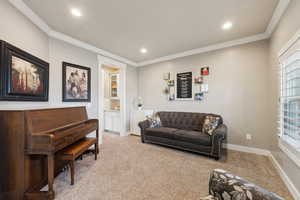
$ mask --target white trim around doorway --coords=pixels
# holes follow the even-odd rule
[[[100,125],[99,129],[101,137],[101,142],[102,140],[104,129],[104,100],[103,102],[104,96],[104,78],[102,67],[102,65],[115,66],[119,68],[120,70],[120,105],[121,125],[121,129],[120,136],[128,136],[128,133],[126,129],[126,73],[127,65],[125,64],[104,56],[98,55],[98,68],[99,66],[98,75],[99,79],[98,84],[98,98],[99,104],[98,113],[99,125]]]

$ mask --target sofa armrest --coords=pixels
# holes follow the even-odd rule
[[[142,121],[138,123],[139,127],[143,130],[145,130],[145,129],[150,127],[150,121],[149,120],[146,120]]]
[[[239,177],[231,174],[223,170],[219,169],[215,169],[211,174],[209,184],[209,193],[218,199],[223,200],[229,199],[234,200],[242,200],[240,199],[247,200],[284,200],[284,199],[275,194],[264,189]]]
[[[212,150],[211,155],[217,158],[219,158],[221,153],[222,143],[222,141],[226,140],[227,136],[227,126],[224,124],[220,124],[217,129],[216,128],[212,134],[211,138],[212,142]]]
[[[212,140],[226,140],[227,136],[227,126],[224,124],[222,124],[218,126],[213,132],[212,136]]]
[[[146,120],[139,122],[139,124],[138,124],[141,129],[141,140],[144,144],[145,138],[144,140],[145,136],[144,137],[145,133],[145,129],[150,127],[150,121],[149,120]]]

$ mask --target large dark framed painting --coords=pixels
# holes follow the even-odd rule
[[[66,102],[90,102],[91,100],[91,72],[90,68],[78,65],[65,62],[63,62],[63,101]]]
[[[4,41],[0,41],[0,82],[0,100],[5,101],[48,101],[49,79],[49,64],[46,62],[16,47]]]

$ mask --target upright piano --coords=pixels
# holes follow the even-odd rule
[[[81,139],[91,132],[95,132],[98,140],[98,119],[88,119],[87,113],[85,107],[69,107],[65,108],[42,109],[36,110],[0,110],[0,190],[0,200],[45,200],[54,199],[55,195],[53,187],[54,177],[60,173],[67,163],[58,159],[57,154],[63,149]],[[42,192],[39,190],[48,184],[48,191]]]

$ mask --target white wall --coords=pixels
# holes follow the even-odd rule
[[[50,63],[49,90],[49,102],[18,102],[0,101],[0,109],[20,109],[41,108],[56,107],[75,106],[82,105],[87,106],[89,117],[97,118],[98,107],[99,103],[98,96],[98,88],[100,87],[100,83],[98,83],[98,69],[99,69],[97,57],[95,53],[76,47],[65,42],[50,38],[27,18],[9,3],[5,0],[0,0],[0,38],[46,61]],[[90,67],[92,79],[91,80],[91,103],[62,103],[62,62],[64,61],[85,66]],[[126,82],[128,85],[126,89],[127,93],[127,101],[129,106],[132,100],[137,94],[137,86],[136,82],[137,78],[136,68],[128,66]],[[129,117],[130,108],[128,106],[127,111],[127,116]],[[127,129],[129,129],[129,118],[127,120]]]
[[[134,99],[137,98],[138,94],[138,72],[137,68],[131,66],[127,66],[126,79],[126,101],[127,109],[126,118],[127,116],[126,125],[128,131],[130,128],[130,120],[131,110],[135,109],[133,105]]]
[[[143,98],[146,109],[195,112],[212,113],[220,114],[224,119],[225,124],[228,126],[228,143],[253,147],[269,149],[269,138],[268,127],[265,123],[268,114],[268,81],[267,77],[268,69],[268,41],[261,41],[253,43],[224,49],[216,51],[173,60],[139,68],[138,78],[139,76],[139,95]],[[200,68],[204,66],[210,66],[210,75],[204,79],[209,86],[209,93],[205,94],[205,98],[202,102],[196,101],[168,101],[163,92],[166,85],[162,75],[167,72],[181,72],[192,71],[200,75]],[[251,141],[246,140],[247,132],[253,136]]]
[[[97,105],[98,105],[97,100],[98,95],[96,87],[97,87],[97,75],[98,71],[97,64],[97,58],[96,54],[90,52],[73,46],[58,40],[51,39],[23,15],[6,1],[0,1],[0,38],[44,60],[49,62],[49,102],[18,102],[0,101],[0,109],[9,109],[32,108],[38,108],[57,107],[77,105],[86,105],[90,117],[96,117]],[[65,61],[90,67],[92,71],[92,92],[91,103],[62,103],[62,61]]]
[[[54,39],[50,39],[50,74],[49,101],[50,105],[54,107],[59,106],[76,106],[80,105],[86,106],[89,116],[95,118],[98,116],[98,81],[98,64],[97,55],[91,52],[74,46],[58,40]],[[85,66],[91,68],[91,102],[82,102],[78,103],[70,102],[62,102],[62,63],[63,61],[80,65]]]
[[[269,117],[268,115],[269,122],[270,142],[272,146],[272,153],[275,158],[292,181],[298,190],[300,192],[300,168],[284,153],[279,149],[278,144],[278,140],[277,136],[278,132],[277,126],[278,128],[277,120],[278,122],[278,99],[280,94],[279,87],[279,79],[278,72],[279,68],[278,61],[278,54],[281,48],[285,47],[284,46],[300,28],[300,0],[291,0],[289,6],[272,36],[270,40],[270,53],[269,78]]]
[[[8,42],[48,62],[49,60],[49,41],[48,36],[32,23],[5,0],[1,0],[0,3],[0,39]],[[21,108],[25,107],[40,106],[48,106],[48,102],[36,102],[34,103],[30,102],[6,102],[0,101],[0,109]]]
[[[48,61],[49,55],[48,36],[43,32],[22,14],[15,9],[7,0],[1,0],[0,3],[0,39],[8,42],[36,56],[44,60]]]

